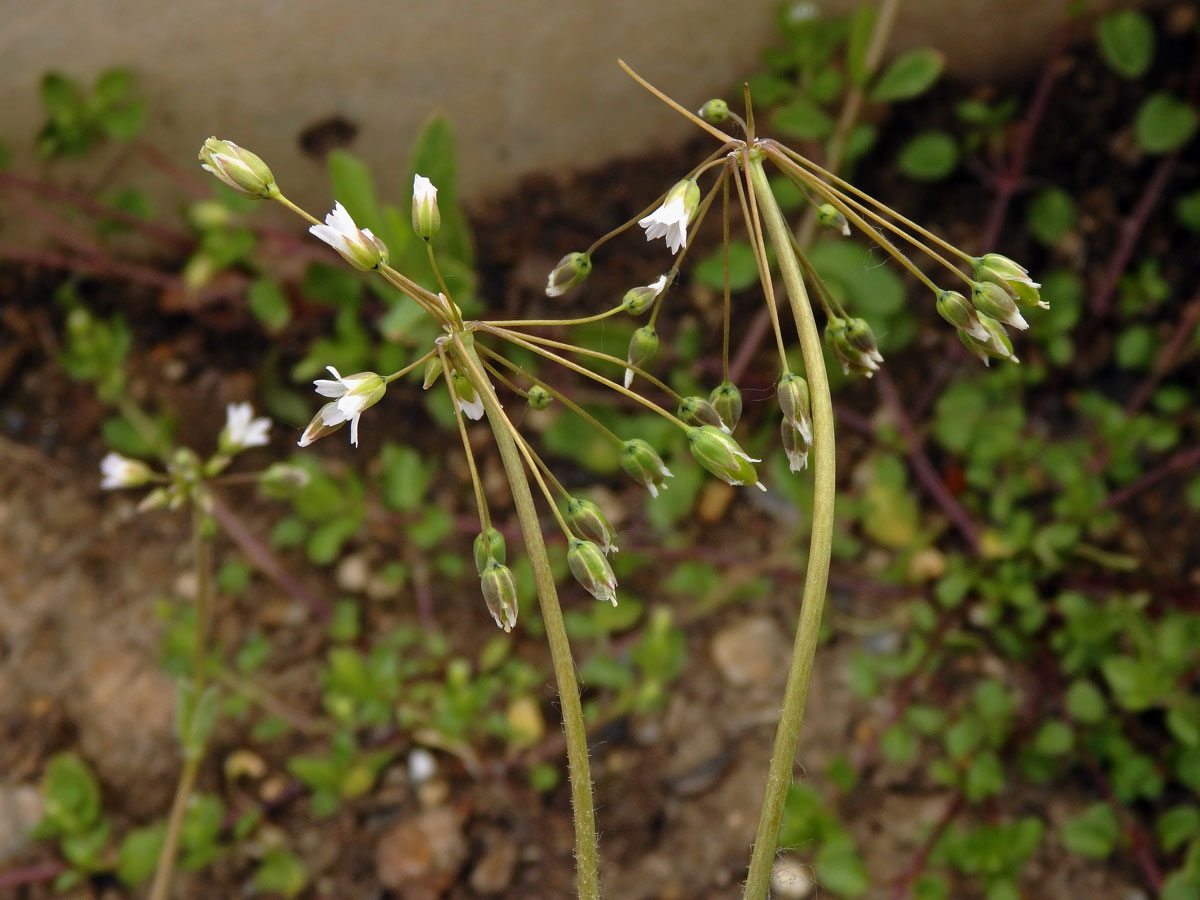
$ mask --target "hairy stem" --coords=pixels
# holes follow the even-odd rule
[[[770,238],[774,247],[798,330],[811,397],[814,440],[812,451],[814,490],[812,526],[809,555],[799,619],[781,713],[768,773],[767,784],[744,892],[744,900],[763,900],[768,894],[770,878],[807,695],[825,599],[834,521],[835,478],[835,455],[833,411],[820,337],[800,269],[791,245],[791,234],[770,189],[760,156],[751,153],[748,164],[751,183]]]
[[[578,894],[581,900],[599,900],[597,839],[586,732],[572,654],[536,509],[520,452],[510,431],[506,416],[489,384],[474,346],[467,343],[459,333],[453,333],[457,353],[478,395],[482,400],[510,485],[527,552],[537,587],[539,602],[556,677],[566,740],[574,823]]]

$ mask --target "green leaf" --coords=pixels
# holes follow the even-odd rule
[[[876,11],[871,5],[863,4],[850,16],[849,31],[845,62],[852,81],[857,86],[864,86],[871,73],[866,68],[866,56],[876,21]]]
[[[1200,232],[1200,188],[1182,196],[1177,200],[1175,208],[1177,217],[1181,224],[1193,232]],[[4,163],[0,161],[0,169],[4,169]],[[3,156],[3,152],[0,148],[0,160]]]
[[[1170,92],[1158,92],[1145,99],[1138,111],[1134,125],[1136,138],[1143,149],[1152,154],[1166,153],[1182,147],[1195,133],[1200,118],[1193,107]]]
[[[1153,26],[1148,17],[1136,10],[1123,10],[1111,13],[1101,18],[1097,26],[1097,38],[1101,54],[1108,66],[1118,74],[1128,79],[1135,79],[1145,73],[1153,59],[1155,38]]]
[[[938,131],[927,131],[912,138],[902,147],[897,157],[896,164],[901,173],[915,180],[924,181],[935,181],[943,179],[951,173],[958,164],[959,152],[954,138],[946,132]]]
[[[383,500],[389,507],[404,512],[414,512],[426,498],[434,468],[432,461],[427,463],[415,448],[388,442],[380,452],[380,461],[383,468]]]
[[[1068,753],[1073,746],[1074,736],[1072,731],[1068,725],[1060,720],[1051,720],[1043,723],[1033,738],[1032,745],[1037,752],[1047,756],[1058,756]]]
[[[1200,835],[1200,807],[1193,805],[1183,805],[1174,807],[1161,814],[1156,821],[1155,830],[1163,847],[1168,853],[1172,853],[1196,836]]]
[[[83,97],[77,85],[59,72],[49,72],[43,76],[39,86],[39,90],[42,102],[51,117],[57,119],[75,118],[83,114]]]
[[[1064,845],[1073,852],[1095,859],[1105,859],[1114,851],[1120,832],[1120,826],[1112,809],[1105,803],[1097,803],[1081,814],[1069,820],[1062,825],[1060,833]]]
[[[937,79],[941,73],[944,63],[944,56],[936,50],[924,48],[901,55],[888,67],[870,92],[869,97],[872,102],[886,103],[910,99],[926,91]]]
[[[1045,245],[1053,246],[1074,227],[1076,216],[1076,208],[1073,198],[1064,190],[1055,186],[1041,190],[1034,198],[1028,212],[1028,226],[1032,235]]]
[[[1149,369],[1154,363],[1159,342],[1153,328],[1147,325],[1139,325],[1126,328],[1118,336],[1114,349],[1114,358],[1118,366],[1125,369],[1144,370]]]
[[[998,794],[1007,786],[1008,782],[1004,769],[998,757],[993,752],[984,752],[977,755],[971,762],[965,774],[964,785],[964,794],[974,804]]]
[[[346,210],[359,228],[368,228],[394,252],[397,239],[391,232],[378,202],[373,177],[368,167],[359,158],[344,150],[335,149],[328,155],[327,164],[333,194]]]
[[[854,898],[864,895],[870,887],[870,880],[863,862],[851,838],[843,832],[822,844],[814,859],[814,866],[818,880],[824,888],[837,895]]]
[[[753,250],[746,241],[730,241],[728,257],[730,290],[734,293],[744,290],[759,282],[759,274]],[[724,290],[725,256],[723,248],[719,247],[698,263],[693,270],[693,277],[714,290]]]
[[[46,822],[51,834],[70,834],[86,832],[98,821],[100,813],[100,797],[99,786],[89,767],[83,760],[71,753],[62,753],[52,758],[42,779],[41,788]]]
[[[274,848],[267,853],[255,874],[253,880],[254,886],[258,891],[279,893],[288,899],[297,896],[304,888],[308,880],[308,873],[302,861],[294,854],[284,848]]]
[[[833,119],[810,98],[806,95],[800,94],[784,105],[776,109],[771,116],[771,123],[774,128],[788,137],[804,140],[819,140],[828,136],[833,130]]]
[[[131,887],[137,887],[154,873],[165,838],[165,827],[161,824],[131,830],[124,838],[119,848],[116,875],[125,884]]]
[[[148,103],[144,100],[138,100],[123,106],[105,110],[97,116],[99,124],[106,134],[117,140],[126,141],[134,140],[142,130],[148,109]]]
[[[269,331],[278,331],[287,325],[291,317],[290,305],[279,283],[271,278],[261,277],[252,282],[247,293],[247,303],[252,314]]]

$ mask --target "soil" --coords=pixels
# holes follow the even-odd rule
[[[159,663],[159,598],[187,602],[188,522],[176,514],[137,515],[135,498],[98,490],[104,410],[88,386],[70,382],[55,362],[60,322],[49,299],[57,277],[36,268],[0,268],[5,324],[13,339],[0,347],[0,730],[0,789],[34,785],[52,754],[72,749],[95,767],[116,833],[164,816],[180,764],[173,730],[174,684]],[[696,618],[680,605],[688,645],[687,666],[661,714],[625,717],[595,734],[592,750],[606,895],[623,900],[733,897],[744,876],[789,650],[796,598],[794,574],[760,599]],[[437,753],[437,775],[419,788],[406,775],[412,735],[386,736],[398,755],[373,791],[319,820],[288,782],[286,758],[315,744],[301,737],[263,747],[246,728],[227,723],[217,732],[199,782],[238,812],[260,804],[272,835],[299,852],[314,876],[304,898],[563,898],[574,895],[570,816],[565,789],[541,795],[529,789],[525,771],[494,748],[475,774],[450,754]],[[546,274],[559,257],[623,222],[709,148],[700,141],[647,158],[619,160],[597,171],[531,179],[512,193],[473,211],[482,287],[489,310],[499,316],[559,313],[561,304],[542,295]],[[259,337],[250,320],[160,313],[160,295],[126,284],[85,280],[80,286],[96,309],[123,309],[136,324],[133,389],[140,397],[185,413],[179,442],[208,448],[226,402],[253,398]],[[846,660],[859,648],[897,637],[886,621],[900,598],[873,584],[869,565],[842,563],[834,572],[835,622],[862,617],[863,627],[836,627],[818,657],[796,772],[829,791],[823,772],[834,756],[872,744],[891,711],[890,695],[864,701],[850,690]],[[1052,96],[1031,183],[1056,183],[1077,194],[1081,179],[1102,180],[1108,190],[1087,205],[1086,253],[1094,260],[1112,252],[1122,212],[1135,200],[1149,165],[1113,169],[1109,155],[1119,97],[1109,103],[1077,101],[1098,65],[1083,51],[1070,55]],[[254,630],[271,635],[277,652],[262,684],[301,716],[321,716],[316,670],[327,642],[325,623],[270,579],[258,576],[248,599],[221,602],[216,637],[230,644]],[[918,779],[915,768],[879,763],[842,809],[877,884],[887,884],[909,867],[951,795]],[[785,513],[713,484],[700,501],[709,514],[680,528],[689,546],[718,549],[721,559],[763,559],[791,552],[792,530]],[[867,190],[896,192],[895,205],[971,248],[990,200],[987,190],[965,171],[934,191],[896,181],[887,168],[904,125],[860,169]],[[1150,896],[1131,859],[1089,862],[1046,845],[1024,871],[1029,898],[1119,900]],[[579,302],[597,309],[661,272],[663,248],[632,239],[601,259]],[[470,581],[435,591],[434,623],[467,651],[496,636]],[[4,896],[48,899],[57,858],[51,845],[23,842],[0,822],[0,874],[44,871]],[[372,417],[357,456],[335,438],[321,442],[320,453],[354,467],[388,436],[436,453],[447,438],[413,414],[411,423]],[[1056,823],[1091,799],[1082,779],[1043,793],[1016,791],[996,802],[991,815],[1032,814]],[[237,854],[201,872],[179,875],[176,898],[234,897],[246,893],[252,862]],[[1181,483],[1173,477],[1132,510],[1148,543],[1186,549],[1188,538],[1159,515]],[[409,592],[367,609],[368,634],[419,620],[416,599]],[[462,464],[446,460],[455,485],[438,494],[462,520],[460,546],[469,553],[471,501]],[[338,574],[285,555],[285,566],[317,598],[339,596]],[[228,498],[253,533],[266,536],[278,509],[247,492]],[[932,354],[917,351],[888,362],[900,385],[919,385],[930,377]],[[937,123],[963,87],[951,85],[913,108],[914,122]],[[860,385],[838,398],[843,407],[871,420],[879,400]],[[263,771],[248,779],[227,779],[226,764],[247,750],[263,761]],[[848,474],[867,448],[864,438],[845,428],[840,469]],[[99,877],[66,895],[81,898],[133,896]],[[774,375],[765,356],[747,372],[742,388],[766,393]],[[546,664],[544,649],[518,626],[512,637],[523,657]],[[259,462],[289,452],[295,436],[278,426]],[[649,529],[634,514],[623,524],[627,541],[649,540]],[[607,487],[641,510],[640,494],[615,478]],[[365,536],[349,549],[374,565],[380,557]],[[547,722],[557,721],[550,685],[541,694]],[[695,239],[700,256],[720,237],[710,229]],[[705,291],[683,282],[704,318]],[[229,538],[219,539],[218,559],[238,554]],[[1033,247],[1003,247],[1041,264]],[[567,484],[588,479],[565,462]],[[631,587],[648,595],[657,572]],[[559,762],[553,733],[544,755]],[[510,527],[513,515],[502,505],[495,514]]]

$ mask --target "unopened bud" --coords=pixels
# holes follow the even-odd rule
[[[967,332],[959,330],[958,335],[963,344],[986,365],[990,365],[990,358],[1006,359],[1015,363],[1020,361],[1014,354],[1012,343],[1002,325],[990,317],[980,314],[978,318],[990,337],[987,341],[980,341]]]
[[[489,561],[481,576],[481,588],[487,607],[497,626],[509,633],[517,621],[518,601],[514,576],[509,568],[493,559]]]
[[[822,227],[840,232],[844,236],[849,236],[851,232],[848,221],[845,215],[830,203],[826,203],[816,207],[816,220]]]
[[[726,121],[729,117],[729,108],[727,102],[721,99],[717,98],[708,100],[699,110],[698,113],[700,117],[711,124],[720,124]]]
[[[490,559],[500,563],[506,563],[506,541],[502,534],[492,526],[486,531],[479,534],[475,539],[473,547],[473,553],[477,571],[481,576]]]
[[[437,189],[428,178],[418,174],[414,175],[412,209],[412,220],[414,231],[423,241],[430,241],[440,228],[441,220],[437,199]]]
[[[286,463],[277,462],[270,465],[259,475],[259,486],[264,495],[272,499],[281,500],[287,500],[292,498],[310,482],[311,478],[310,473],[302,467]]]
[[[790,372],[783,372],[777,385],[777,399],[786,421],[803,436],[805,443],[811,443],[812,437],[811,404],[809,388],[805,379]]]
[[[692,455],[709,472],[729,484],[737,486],[748,485],[758,485],[760,489],[765,491],[765,487],[759,483],[757,472],[752,463],[761,461],[750,457],[732,437],[719,429],[711,426],[688,428],[687,438]]]
[[[275,197],[280,193],[269,167],[256,155],[231,142],[210,137],[203,145],[199,154],[203,169],[207,170],[229,187],[243,196],[261,199]]]
[[[614,530],[599,506],[588,499],[570,498],[567,504],[566,521],[572,530],[585,539],[596,543],[605,554],[617,551],[617,547],[613,544]]]
[[[682,399],[678,407],[677,414],[680,419],[686,423],[693,426],[710,425],[718,428],[727,433],[731,432],[710,402],[699,396],[689,396]]]
[[[724,381],[713,390],[709,398],[709,402],[717,412],[723,422],[731,429],[736,428],[743,411],[743,403],[739,389],[729,381]]]
[[[936,307],[940,316],[958,329],[966,332],[976,339],[984,341],[990,339],[987,331],[979,320],[977,312],[972,304],[959,291],[939,291]]]
[[[668,282],[668,276],[664,275],[649,285],[633,288],[626,292],[622,301],[622,308],[633,315],[640,315],[648,310],[664,289]]]
[[[652,325],[646,325],[635,330],[630,341],[627,354],[627,362],[632,367],[641,367],[655,355],[659,346],[659,338],[656,331]],[[628,368],[625,374],[624,384],[627,389],[631,385],[634,375],[633,368]]]
[[[572,539],[569,544],[567,558],[569,569],[579,584],[597,599],[610,601],[613,605],[617,605],[616,593],[617,581],[612,569],[600,547],[595,542]]]
[[[547,296],[556,297],[561,295],[586,279],[592,268],[592,263],[589,255],[582,252],[572,252],[563,257],[549,275],[545,292]]]
[[[996,283],[1005,289],[1019,306],[1037,306],[1048,309],[1049,305],[1040,298],[1040,284],[1031,280],[1026,269],[1008,257],[993,252],[973,261],[973,272],[976,280]]]
[[[527,400],[531,409],[540,411],[546,409],[552,401],[552,395],[545,388],[540,385],[534,385],[527,393]]]
[[[436,383],[443,373],[443,365],[440,357],[434,356],[427,361],[424,372],[423,389],[427,390]]]
[[[878,368],[882,358],[877,349],[872,352],[863,350],[851,343],[847,322],[836,316],[830,316],[824,332],[825,341],[841,364],[845,374],[860,374],[870,378]],[[864,333],[861,328],[856,326],[853,332],[856,340],[863,341]],[[864,327],[865,322],[859,318],[850,322],[861,322]]]
[[[665,479],[673,476],[657,453],[643,439],[632,439],[624,442],[620,455],[620,463],[625,472],[635,480],[647,487],[653,497],[657,497],[659,488],[666,489]]]
[[[1012,294],[1002,286],[990,281],[973,283],[972,303],[979,313],[1015,328],[1022,330],[1028,329],[1028,323],[1021,315]]]

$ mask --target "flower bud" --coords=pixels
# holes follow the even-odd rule
[[[975,280],[996,283],[1005,289],[1019,306],[1038,306],[1047,310],[1050,306],[1040,298],[1040,284],[1031,280],[1026,269],[1011,259],[1000,254],[990,253],[972,261]]]
[[[517,621],[518,601],[514,576],[508,567],[493,559],[489,560],[481,576],[481,589],[489,611],[498,627],[509,633]]]
[[[720,416],[710,402],[699,396],[689,396],[682,399],[679,404],[677,412],[678,417],[687,424],[695,426],[710,425],[718,428],[729,434],[730,430],[725,424]]]
[[[545,292],[547,296],[556,297],[561,295],[586,279],[592,268],[592,263],[589,255],[582,252],[572,252],[563,257],[549,275]]]
[[[147,464],[139,460],[134,460],[114,452],[110,452],[101,460],[101,489],[108,490],[143,486],[154,478],[154,473]]]
[[[807,467],[809,451],[811,447],[811,435],[807,437],[785,419],[781,423],[781,437],[783,446],[789,462],[789,470],[794,473],[800,472]]]
[[[878,369],[878,365],[882,358],[877,349],[873,351],[865,351],[851,343],[848,322],[836,316],[830,316],[825,329],[824,340],[842,366],[845,374],[855,373],[871,377]],[[852,332],[856,340],[862,343],[873,344],[873,335],[869,334],[869,327],[862,319],[853,319],[849,322],[858,322]]]
[[[286,463],[276,462],[267,467],[259,476],[259,486],[264,495],[272,499],[281,500],[290,500],[311,481],[310,473],[302,467]]]
[[[1019,311],[1013,296],[1000,285],[990,281],[973,283],[972,303],[979,313],[1015,328],[1022,330],[1028,329],[1028,324]]]
[[[540,385],[534,385],[527,393],[527,400],[531,409],[539,411],[547,408],[553,400],[552,396],[545,388]]]
[[[595,542],[572,539],[569,543],[567,558],[569,568],[578,583],[582,586],[598,600],[608,600],[616,607],[617,601],[615,592],[617,585],[616,577],[604,554]]]
[[[811,405],[809,388],[806,381],[803,377],[785,371],[781,376],[777,385],[777,399],[786,421],[801,434],[805,443],[812,443]]]
[[[989,334],[980,321],[974,307],[960,292],[943,290],[938,293],[936,308],[939,314],[944,319],[961,331],[965,331],[978,340],[985,341],[989,339]]]
[[[485,407],[475,388],[468,379],[456,370],[452,369],[450,375],[457,401],[457,406],[460,411],[469,418],[476,421],[481,420],[485,413]]]
[[[627,361],[630,366],[641,367],[655,355],[659,346],[659,338],[656,331],[652,325],[646,325],[635,330],[630,341],[627,354]],[[626,370],[624,381],[625,388],[629,388],[634,378],[634,372],[632,368]]]
[[[1000,323],[989,317],[981,314],[979,320],[990,336],[988,341],[980,341],[967,332],[963,331],[958,332],[960,339],[965,346],[986,365],[990,365],[990,358],[1006,359],[1015,363],[1020,361],[1014,354],[1012,344],[1005,330]]]
[[[440,228],[441,220],[437,199],[437,189],[428,178],[418,174],[414,175],[412,207],[412,220],[414,231],[423,241],[430,241]]]
[[[739,423],[743,408],[742,398],[738,388],[729,381],[724,381],[711,392],[709,401],[723,422],[732,430]]]
[[[229,187],[243,196],[254,198],[273,198],[280,193],[270,169],[258,156],[229,141],[223,141],[211,136],[203,145],[199,154],[203,169],[207,170]]]
[[[625,472],[635,480],[647,487],[653,497],[657,497],[659,488],[666,489],[665,479],[673,476],[660,457],[643,439],[632,439],[624,442],[620,455],[620,463]]]
[[[758,475],[752,463],[760,461],[749,457],[732,437],[719,429],[711,426],[688,428],[687,438],[692,455],[709,472],[729,484],[737,486],[757,484],[761,490],[767,490],[758,481]]]
[[[721,99],[717,98],[708,101],[699,109],[698,113],[700,117],[711,124],[720,124],[726,121],[729,117],[729,110],[727,102]]]
[[[626,292],[621,303],[623,309],[633,315],[640,315],[648,310],[665,288],[668,282],[668,276],[664,275],[649,285],[633,288]]]
[[[423,389],[427,390],[436,383],[443,373],[443,365],[440,356],[434,356],[427,361],[424,372]]]
[[[482,575],[490,559],[500,563],[506,563],[506,541],[502,534],[492,526],[485,532],[481,532],[474,540],[473,551],[477,572]]]
[[[846,216],[829,202],[816,207],[816,222],[823,227],[840,232],[844,236],[849,236],[851,232]]]
[[[566,520],[571,529],[585,539],[596,543],[605,554],[616,552],[618,548],[613,544],[614,530],[599,506],[591,500],[570,498],[567,503]]]

